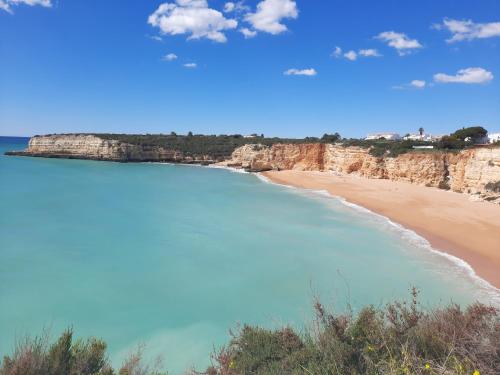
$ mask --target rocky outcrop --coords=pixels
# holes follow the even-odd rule
[[[251,171],[257,172],[276,169],[281,170],[295,169],[296,170],[322,170],[323,166],[325,151],[325,145],[321,144],[276,144],[271,147],[258,144],[249,144],[236,149],[233,153],[231,159],[219,164],[233,167],[242,168]]]
[[[204,155],[193,157],[183,155],[181,152],[156,146],[138,145],[129,144],[115,140],[107,140],[94,135],[79,134],[69,135],[59,135],[37,136],[30,138],[28,150],[20,152],[12,152],[6,153],[11,155],[34,156],[42,157],[99,160],[123,162],[143,162],[147,161],[209,164],[213,162],[210,157]]]
[[[458,153],[444,152],[412,152],[393,157],[376,157],[369,154],[369,149],[357,147],[344,147],[340,145],[310,144],[278,144],[271,147],[260,145],[247,145],[236,150],[230,159],[222,164],[242,168],[252,171],[275,170],[288,170],[328,171],[344,174],[354,174],[362,177],[395,180],[471,194],[478,198],[500,203],[500,194],[489,187],[500,180],[500,147],[485,147],[466,150]]]

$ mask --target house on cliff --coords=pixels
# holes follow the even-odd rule
[[[432,142],[436,142],[440,140],[443,136],[440,135],[436,136],[431,134],[427,134],[423,133],[425,134],[410,134],[402,138],[405,140],[419,141]]]
[[[387,132],[383,133],[378,133],[368,134],[365,140],[377,140],[381,139],[392,140],[396,141],[397,140],[401,140],[401,136],[397,133]]]
[[[489,143],[494,144],[492,143],[500,142],[500,132],[496,133],[489,133],[488,135],[488,139]]]

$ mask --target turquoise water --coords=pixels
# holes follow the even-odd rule
[[[325,303],[343,309],[348,300],[355,308],[367,303],[379,304],[407,295],[412,284],[422,289],[422,302],[427,305],[452,301],[464,303],[477,299],[488,300],[487,291],[467,273],[466,269],[426,249],[418,238],[403,232],[383,219],[344,205],[338,200],[265,183],[254,175],[236,173],[221,169],[155,164],[122,164],[102,162],[11,157],[2,156],[4,151],[25,148],[25,140],[0,139],[0,305],[0,356],[11,351],[16,340],[28,333],[38,333],[46,326],[55,334],[72,325],[79,336],[95,335],[108,341],[112,361],[117,363],[138,344],[144,343],[149,354],[163,353],[166,366],[177,373],[191,365],[206,366],[213,346],[227,342],[229,329],[242,322],[274,326],[289,322],[301,326],[311,318],[311,301],[318,294]]]

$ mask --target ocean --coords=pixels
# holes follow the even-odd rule
[[[25,149],[27,138],[0,138],[0,356],[11,353],[17,341],[29,334],[37,334],[48,328],[54,337],[67,327],[72,327],[78,337],[97,336],[108,342],[111,359],[115,365],[142,343],[149,357],[162,354],[167,369],[177,374],[192,366],[202,369],[208,364],[214,348],[230,341],[229,331],[244,323],[257,324],[270,328],[290,324],[300,327],[309,324],[313,316],[312,301],[318,297],[329,307],[342,312],[349,303],[355,310],[369,303],[379,306],[398,298],[408,298],[412,285],[421,290],[421,303],[425,306],[434,306],[451,302],[466,304],[476,300],[492,302],[492,293],[466,266],[431,249],[425,240],[379,216],[321,193],[288,188],[271,184],[255,175],[214,168],[149,163],[135,164],[3,156],[4,151]]]

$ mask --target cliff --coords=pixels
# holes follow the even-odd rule
[[[327,171],[343,174],[354,174],[362,177],[403,181],[470,194],[479,199],[500,203],[500,147],[484,147],[466,150],[456,153],[435,151],[431,152],[410,152],[394,157],[379,157],[371,155],[367,148],[317,143],[298,143],[294,144],[278,143],[270,145],[254,144],[246,144],[241,147],[213,144],[208,152],[189,153],[178,150],[182,144],[168,146],[141,144],[133,144],[96,135],[78,134],[62,135],[36,136],[30,140],[27,151],[7,153],[13,155],[100,160],[124,162],[143,162],[147,161],[209,164],[226,159],[221,165],[240,168],[255,172],[270,170],[290,170]],[[221,147],[233,147],[232,155],[228,157],[221,153]]]
[[[177,150],[156,146],[131,144],[115,140],[104,139],[94,135],[80,134],[71,134],[67,135],[59,135],[37,136],[30,138],[28,150],[20,152],[10,152],[6,154],[13,155],[58,158],[82,159],[125,162],[135,162],[156,161],[186,163],[193,163],[208,164],[213,163],[210,156],[206,155],[188,156]]]
[[[452,190],[458,192],[471,194],[477,198],[500,203],[500,193],[497,188],[492,187],[495,183],[500,184],[500,147],[485,147],[465,150],[458,153],[444,152],[410,152],[394,157],[377,157],[370,155],[369,149],[357,147],[344,147],[340,145],[322,144],[306,144],[292,145],[278,144],[270,147],[261,145],[247,145],[235,150],[231,158],[222,164],[227,166],[243,168],[250,171],[283,170],[329,171],[341,174],[354,174],[362,177],[403,181],[426,186]]]

